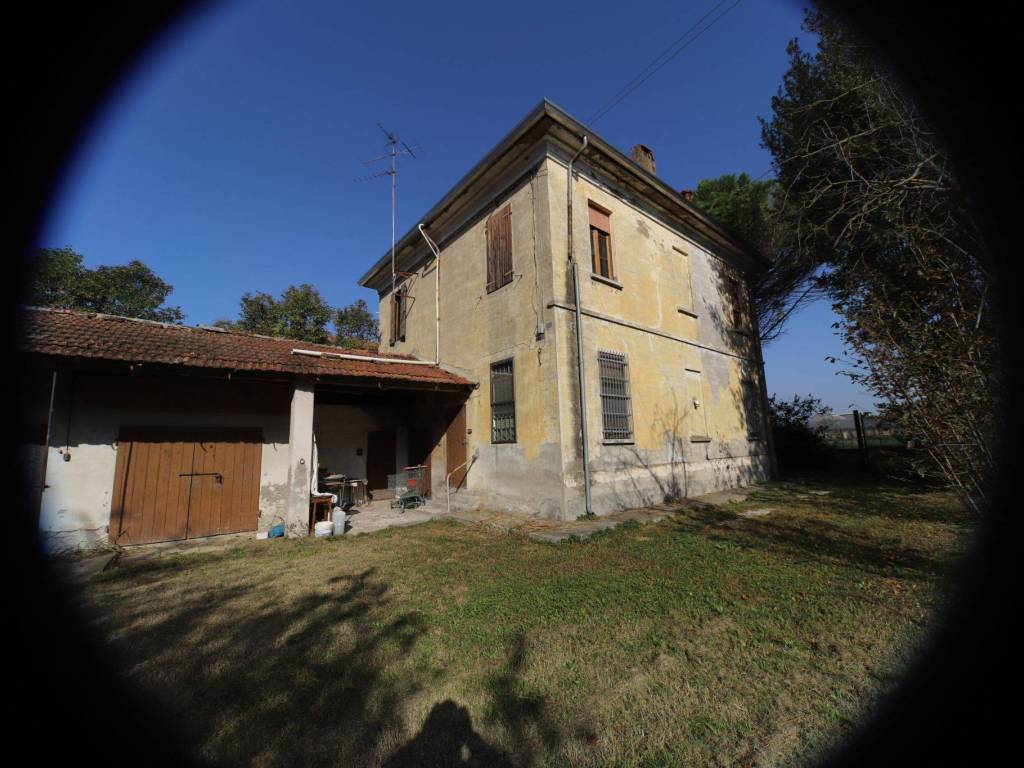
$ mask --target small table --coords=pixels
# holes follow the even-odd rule
[[[315,523],[320,521],[322,515],[323,520],[330,519],[333,504],[332,494],[315,494],[310,496],[310,508],[309,531],[311,534],[314,529]]]

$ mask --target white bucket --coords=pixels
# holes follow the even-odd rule
[[[338,536],[343,535],[345,531],[346,513],[339,507],[335,507],[332,514],[333,524],[333,535]]]
[[[330,521],[321,521],[314,524],[314,534],[316,538],[327,537],[331,536],[333,532],[333,523]]]

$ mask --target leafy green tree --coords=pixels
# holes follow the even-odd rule
[[[69,248],[57,249],[41,249],[36,253],[31,270],[32,277],[27,298],[28,302],[35,305],[95,312],[164,322],[181,323],[185,319],[182,310],[175,306],[164,306],[174,287],[163,280],[141,261],[135,260],[121,266],[100,266],[94,269],[85,268],[83,256]]]
[[[65,308],[73,308],[76,302],[82,274],[85,272],[83,256],[68,247],[57,249],[40,249],[35,253],[31,267],[31,280],[26,298],[27,303],[34,306]]]
[[[334,311],[315,287],[309,284],[289,287],[277,298],[265,293],[245,293],[240,302],[240,317],[236,324],[238,329],[250,332],[318,343],[326,343],[330,341],[328,325],[333,319]]]
[[[694,195],[694,202],[728,227],[734,233],[755,247],[762,248],[771,243],[771,220],[774,194],[777,186],[776,180],[752,180],[746,172],[738,174],[726,174],[713,179],[706,179],[699,182]]]
[[[338,309],[335,316],[336,342],[343,346],[358,348],[374,344],[379,341],[379,328],[377,320],[371,312],[363,299],[359,299],[353,303]]]
[[[778,182],[773,179],[761,180],[751,179],[747,173],[725,175],[700,181],[694,195],[694,202],[747,243],[769,259],[771,266],[756,275],[751,286],[751,299],[762,344],[766,344],[783,334],[786,322],[798,308],[822,295],[814,279],[814,266],[805,256],[793,250],[791,233]]]
[[[794,40],[789,46],[790,65],[778,94],[772,100],[772,117],[762,122],[762,143],[773,155],[789,246],[785,259],[807,271],[831,299],[840,320],[836,325],[853,360],[847,374],[884,404],[882,416],[920,447],[931,472],[942,477],[977,512],[986,505],[988,479],[994,467],[994,420],[1001,398],[995,319],[989,301],[987,260],[982,240],[945,148],[899,81],[868,45],[818,5],[807,12],[804,28],[818,36],[817,51],[808,54]]]

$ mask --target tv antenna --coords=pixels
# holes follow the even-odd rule
[[[414,149],[418,149],[421,147],[411,147],[378,122],[377,125],[387,138],[388,153],[370,160],[363,161],[367,166],[380,161],[390,159],[390,169],[356,179],[357,182],[367,181],[386,176],[391,176],[391,222],[392,226],[391,253],[392,298],[394,300],[396,285],[395,251],[396,241],[397,191],[397,160],[400,155],[407,155],[415,159]]]

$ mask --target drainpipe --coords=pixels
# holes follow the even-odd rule
[[[421,222],[418,226],[419,232],[427,243],[434,255],[435,261],[435,363],[440,365],[440,323],[439,294],[440,286],[439,277],[440,261],[439,263],[440,252],[438,247],[427,234]]]
[[[584,351],[582,331],[581,297],[580,293],[577,262],[574,257],[573,230],[573,164],[588,147],[588,138],[585,134],[582,138],[582,145],[569,162],[567,170],[567,254],[572,266],[575,312],[575,325],[577,345],[578,381],[585,502],[585,512],[588,517],[593,517],[591,491],[588,431],[585,390]]]
[[[34,510],[36,526],[38,528],[43,496],[47,487],[47,477],[48,459],[55,402],[55,397],[57,382],[57,371],[55,368],[52,373],[46,428],[44,443],[42,454],[39,503]]]

